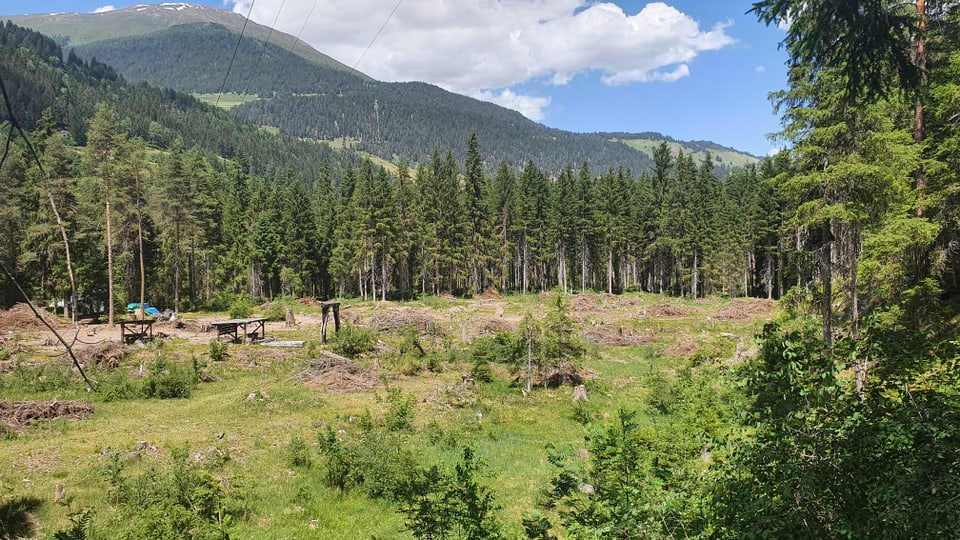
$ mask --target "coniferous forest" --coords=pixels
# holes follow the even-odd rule
[[[559,470],[544,488],[544,512],[523,516],[526,538],[553,538],[547,529],[584,538],[945,538],[960,528],[960,131],[960,6],[938,1],[762,0],[751,5],[761,24],[776,25],[788,18],[789,87],[770,98],[782,118],[784,151],[758,164],[720,176],[711,157],[697,160],[662,143],[648,169],[592,169],[588,163],[570,163],[556,170],[532,157],[522,166],[491,162],[484,138],[472,132],[465,149],[423,148],[429,158],[385,164],[343,149],[272,135],[181,93],[127,82],[107,64],[64,54],[52,39],[8,23],[0,31],[0,73],[8,98],[0,176],[0,260],[10,273],[0,279],[3,307],[23,300],[17,285],[39,303],[57,306],[69,318],[143,301],[176,311],[225,310],[240,298],[263,303],[280,297],[401,301],[430,297],[472,298],[490,290],[502,294],[648,293],[685,300],[748,297],[776,300],[781,315],[762,327],[756,356],[734,366],[694,357],[671,384],[658,379],[647,397],[650,408],[690,428],[646,428],[630,410],[587,418],[587,466],[571,467],[573,456],[550,447],[547,460]],[[434,469],[395,490],[436,489],[436,499],[398,497],[410,531],[423,538],[492,538],[508,536],[492,520],[492,494],[477,487],[478,465],[468,447],[448,479]],[[374,458],[328,431],[320,441],[329,483],[343,489],[369,481],[350,477]],[[543,349],[558,358],[581,358],[560,301],[542,325]],[[429,506],[448,497],[471,500],[478,522],[454,531],[430,520]],[[506,357],[532,356],[531,329],[524,339],[483,342]],[[389,410],[412,412],[400,394],[392,393]],[[379,502],[395,496],[385,488],[368,492]]]

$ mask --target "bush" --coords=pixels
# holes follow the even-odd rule
[[[264,311],[262,315],[272,322],[281,322],[286,320],[286,305],[280,302],[275,301],[270,303]]]
[[[227,492],[230,482],[222,482],[219,478],[220,470],[215,475],[208,469],[221,467],[221,462],[199,463],[191,458],[187,446],[171,450],[171,464],[164,466],[152,466],[138,476],[126,476],[122,462],[115,460],[111,468],[107,470],[119,510],[118,522],[110,525],[112,535],[119,538],[172,539],[229,538],[228,529],[232,520],[231,503],[236,502],[237,494]]]
[[[105,379],[100,382],[98,389],[98,393],[101,400],[105,402],[111,402],[120,401],[137,398],[139,394],[136,385],[123,370],[116,369],[111,371]]]
[[[150,367],[148,376],[144,380],[142,389],[143,397],[161,399],[189,398],[196,383],[196,377],[193,370],[188,370],[163,358],[159,357]]]
[[[352,358],[364,353],[372,350],[377,340],[376,332],[373,329],[351,325],[345,325],[337,332],[336,332],[330,341],[333,351],[339,354]]]
[[[310,450],[306,443],[301,437],[294,435],[291,439],[287,449],[288,461],[292,467],[310,468],[313,463]]]
[[[229,308],[229,316],[234,319],[241,318],[246,318],[251,315],[254,306],[253,301],[249,296],[243,295],[238,295],[231,304]]]
[[[216,340],[212,340],[209,345],[209,355],[212,361],[217,362],[226,360],[229,358],[228,347],[227,343]]]

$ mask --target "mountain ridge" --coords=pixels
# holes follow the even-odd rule
[[[297,138],[321,141],[352,140],[356,150],[391,161],[426,162],[435,150],[449,151],[462,160],[469,134],[476,131],[491,169],[501,161],[518,167],[531,159],[553,173],[570,164],[590,163],[595,171],[622,166],[640,173],[652,166],[652,147],[662,142],[703,158],[704,142],[682,142],[653,132],[581,133],[559,130],[531,121],[513,110],[458,94],[421,82],[379,82],[330,58],[294,37],[250,22],[242,40],[236,41],[245,17],[225,10],[181,3],[149,5],[144,4],[100,14],[55,14],[9,17],[14,22],[54,36],[84,58],[102,60],[131,81],[143,81],[195,95],[228,92],[249,96],[230,110],[241,119]],[[759,161],[758,157],[710,142],[719,176],[724,176],[732,170]],[[230,57],[235,47],[241,53]]]

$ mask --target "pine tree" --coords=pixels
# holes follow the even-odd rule
[[[107,281],[108,297],[107,301],[108,315],[108,324],[113,327],[115,312],[113,255],[113,234],[111,204],[111,182],[115,165],[113,161],[124,136],[120,134],[114,110],[106,106],[102,106],[90,121],[87,136],[87,156],[89,168],[103,181],[104,220],[107,270]]]

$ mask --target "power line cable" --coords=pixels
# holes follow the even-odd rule
[[[243,24],[240,35],[238,39],[223,79],[216,101],[215,106],[219,106],[219,102],[237,54],[245,33],[246,26],[249,21],[249,17],[255,4],[255,0],[252,0]]]
[[[372,39],[358,59],[352,68],[353,71],[357,71],[356,68],[379,37],[382,32],[398,10],[403,1],[404,0],[398,0],[398,1],[394,8],[380,27]]]
[[[255,63],[251,79],[259,72],[260,65],[264,57],[268,54],[268,50],[272,36],[284,6],[286,0],[283,0],[280,5],[275,16],[273,23],[270,25],[268,34],[264,44],[264,52],[257,58],[257,62]],[[247,92],[245,88],[244,93],[241,97],[240,105],[242,106],[246,102]]]

